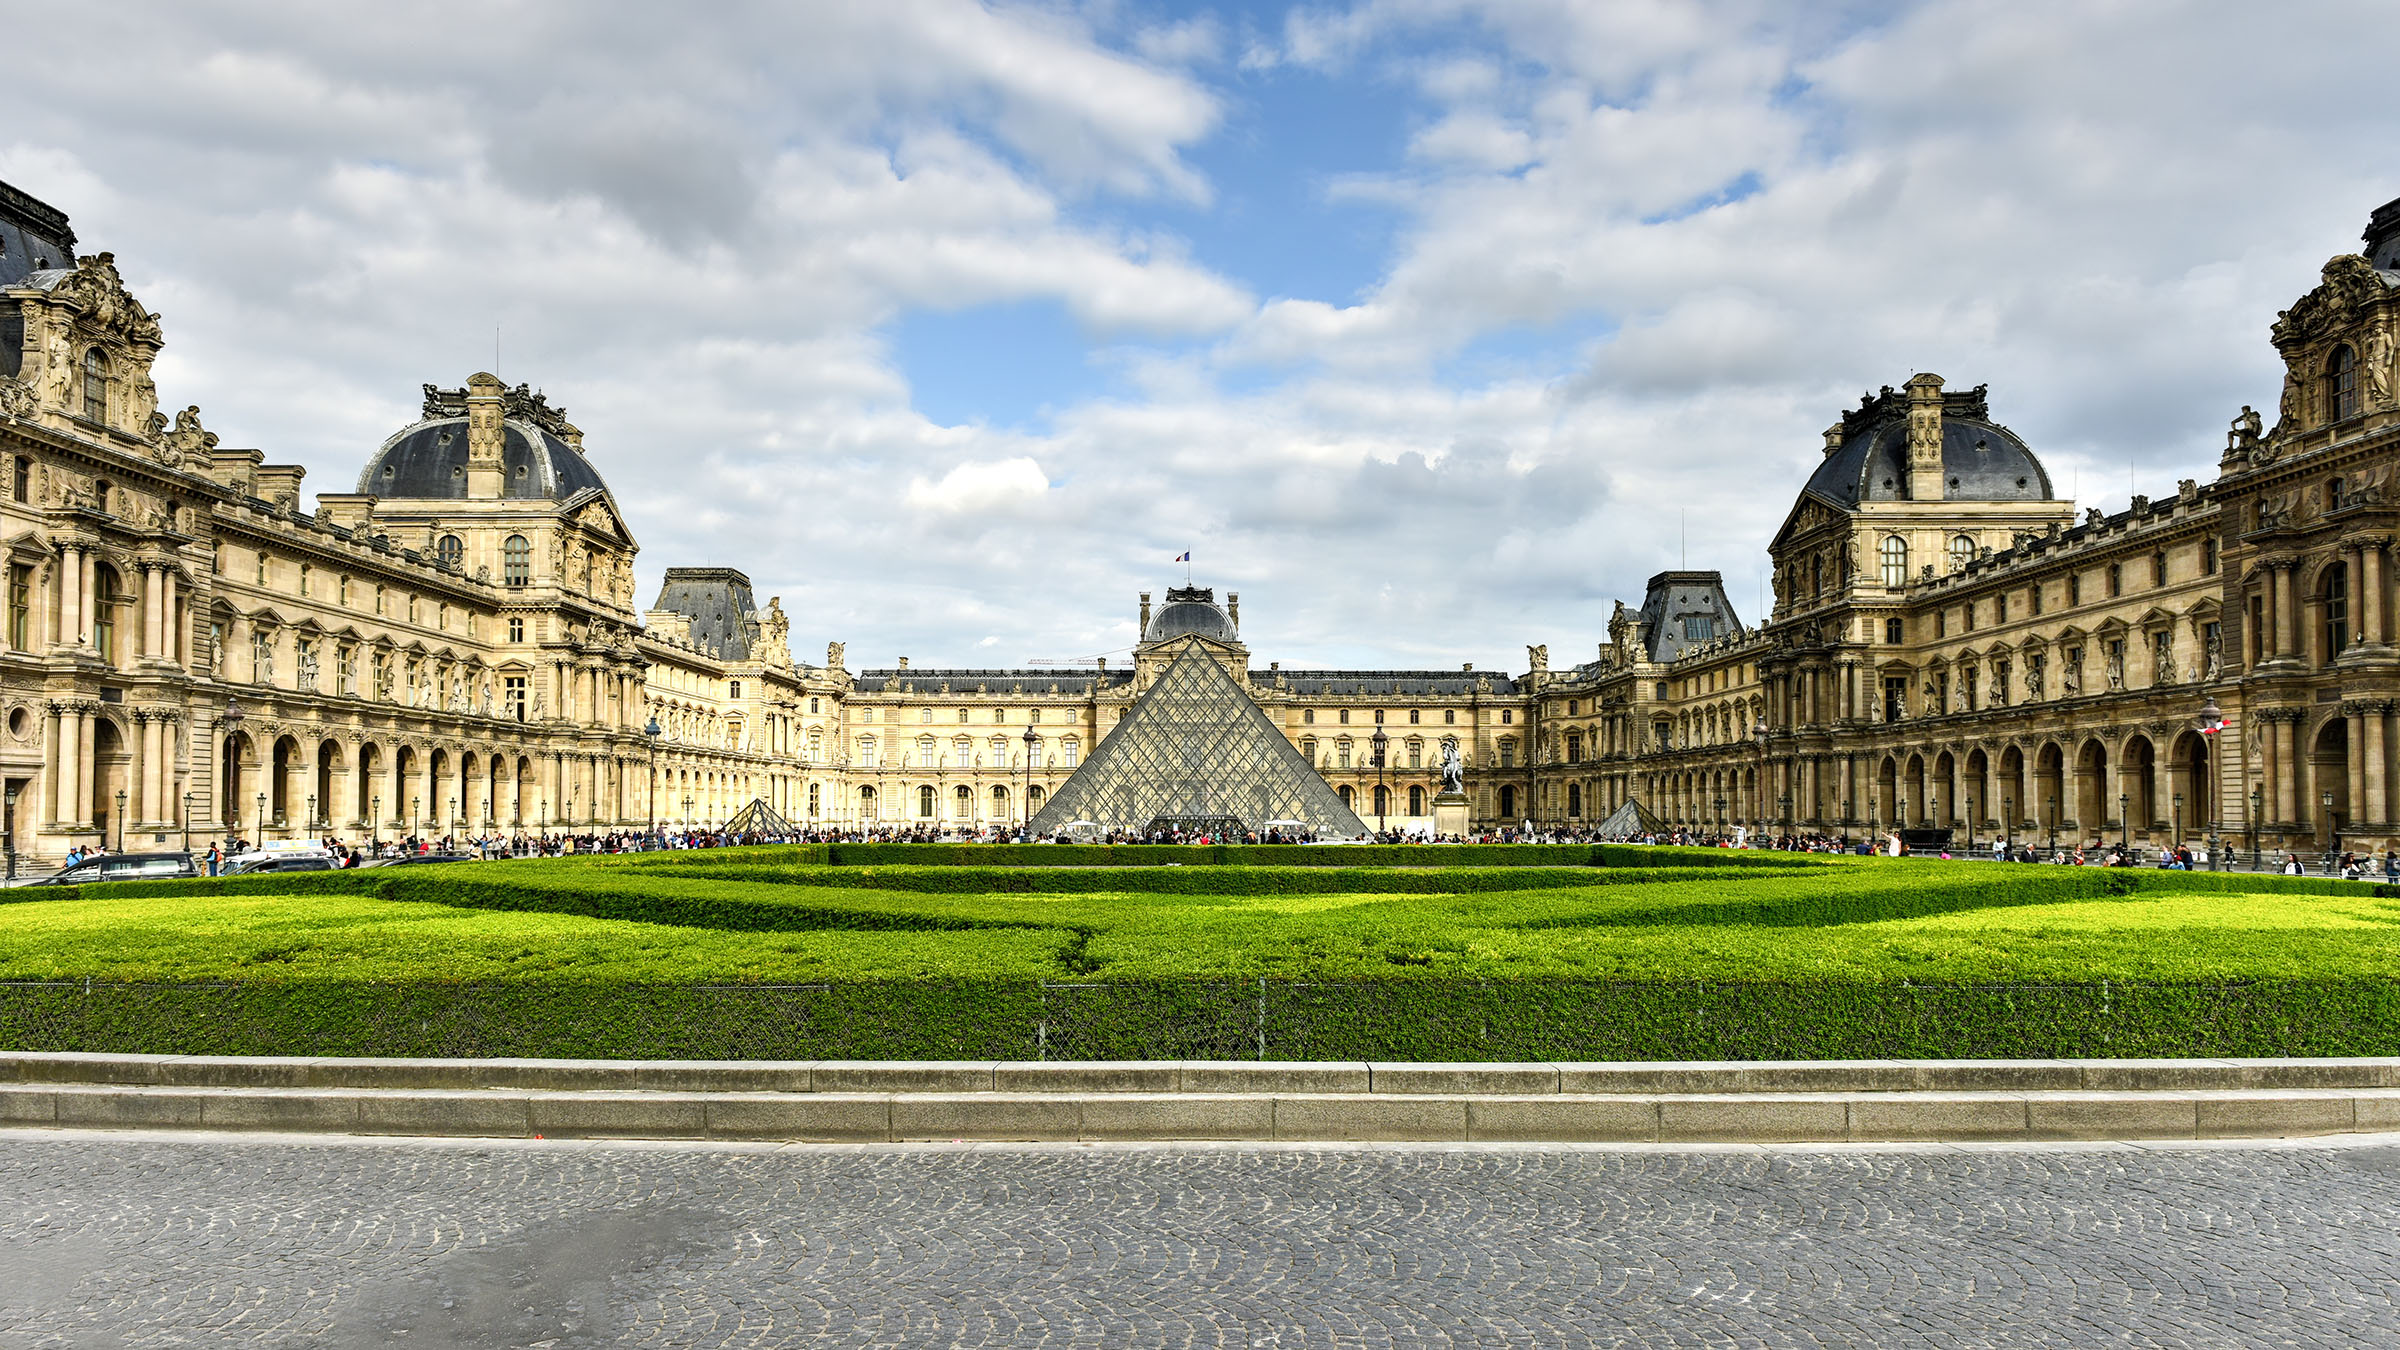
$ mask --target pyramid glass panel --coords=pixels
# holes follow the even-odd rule
[[[799,833],[798,827],[775,811],[764,798],[755,798],[726,823],[721,832],[727,834],[753,834],[771,836],[787,836]]]
[[[1268,821],[1298,821],[1322,837],[1365,834],[1365,826],[1234,678],[1195,640],[1165,670],[1079,768],[1054,792],[1031,824],[1033,834],[1053,833],[1071,821],[1091,821],[1110,828],[1143,831],[1156,822],[1237,820],[1250,830],[1262,830]]]

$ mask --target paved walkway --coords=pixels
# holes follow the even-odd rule
[[[1322,1347],[1445,1346],[2212,1346],[2400,1344],[2400,1138],[2245,1147],[1610,1150],[981,1147],[858,1148],[383,1141],[0,1131],[0,1343],[12,1347],[133,1345],[534,1346],[960,1345]]]

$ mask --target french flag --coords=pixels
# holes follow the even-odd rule
[[[1178,556],[1172,561],[1180,561],[1189,562],[1192,556],[1188,550]]]

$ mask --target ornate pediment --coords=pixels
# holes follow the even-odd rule
[[[111,253],[104,252],[78,260],[78,269],[50,291],[53,300],[79,310],[79,322],[86,329],[121,342],[158,346],[163,339],[157,318],[126,292]]]
[[[2303,345],[2352,324],[2361,308],[2383,297],[2388,290],[2380,274],[2362,255],[2344,254],[2329,260],[2322,272],[2322,282],[2288,309],[2280,312],[2270,332],[2277,347]]]

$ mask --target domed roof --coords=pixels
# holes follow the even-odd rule
[[[1990,419],[1981,386],[1969,393],[1943,393],[1942,436],[1943,500],[1955,501],[2036,502],[2052,499],[2051,483],[2043,466],[2020,437]],[[1844,417],[1842,441],[1813,472],[1804,490],[1845,509],[1862,502],[1907,500],[1908,462],[1907,395],[1887,389]]]
[[[1213,588],[1169,588],[1165,605],[1154,613],[1142,637],[1145,644],[1186,636],[1197,636],[1228,644],[1236,640],[1235,626],[1229,615],[1213,601]]]
[[[388,438],[363,468],[356,491],[388,500],[461,499],[468,497],[468,428],[463,391],[443,391],[428,384],[422,420]],[[501,499],[565,500],[587,489],[606,491],[606,485],[573,442],[581,435],[538,395],[521,387],[504,393]]]

